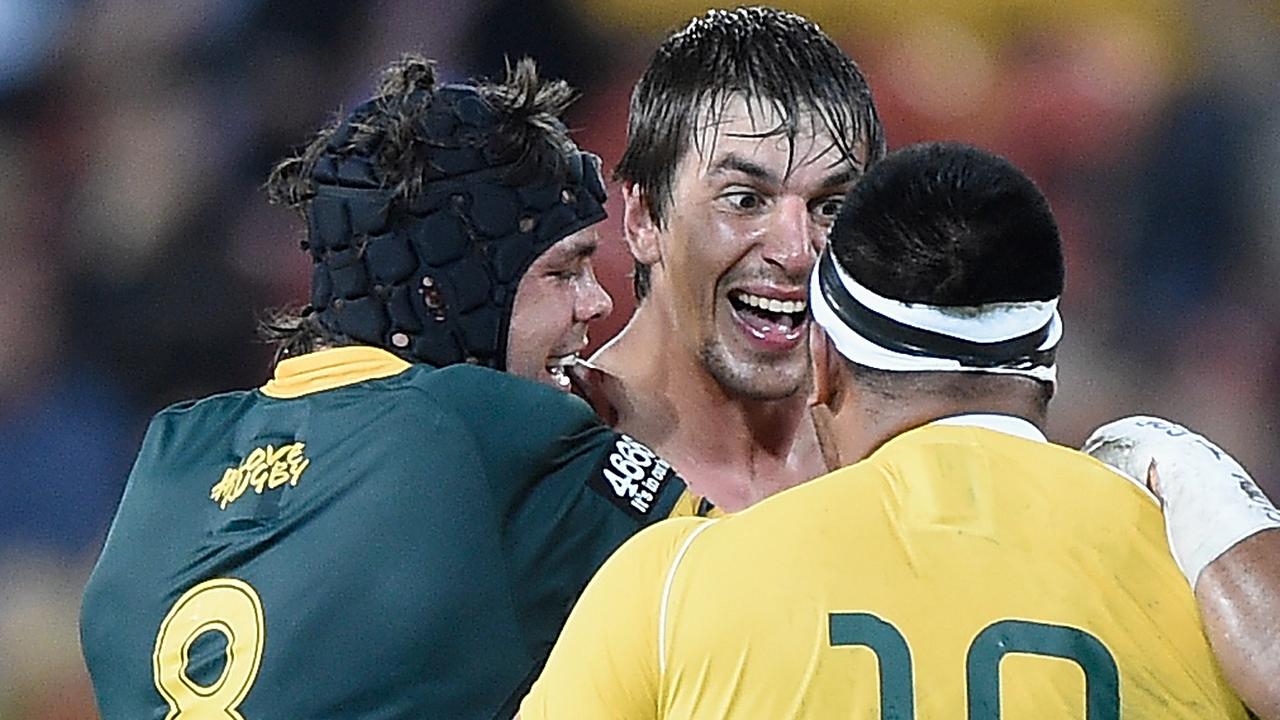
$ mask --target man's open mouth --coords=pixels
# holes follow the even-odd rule
[[[575,352],[566,355],[554,356],[547,359],[546,369],[558,386],[566,390],[570,388],[571,384],[571,380],[568,374],[569,370],[580,361],[579,355]]]
[[[802,299],[782,300],[754,294],[738,290],[729,292],[729,301],[736,312],[748,325],[761,332],[779,330],[788,334],[802,326],[807,316],[807,301]]]

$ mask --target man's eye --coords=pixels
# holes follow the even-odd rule
[[[763,205],[763,199],[758,193],[746,191],[737,191],[723,195],[724,199],[735,209],[748,211],[757,209]]]
[[[547,276],[557,280],[568,281],[574,280],[579,274],[579,270],[575,269],[562,269],[548,272]]]
[[[834,219],[839,213],[843,202],[842,198],[834,197],[824,199],[819,201],[815,209],[815,213],[820,217],[827,219]]]

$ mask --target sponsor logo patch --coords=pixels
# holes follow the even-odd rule
[[[643,520],[647,518],[665,482],[676,474],[669,463],[661,458],[646,446],[624,434],[617,437],[613,448],[603,460],[592,475],[587,485],[636,519]]]

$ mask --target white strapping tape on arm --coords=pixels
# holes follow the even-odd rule
[[[1155,417],[1136,416],[1116,421],[1097,429],[1085,443],[1084,452],[1141,481],[1145,479],[1151,459],[1156,461],[1168,540],[1175,560],[1193,588],[1205,567],[1243,540],[1264,530],[1280,527],[1280,512],[1233,457],[1205,438],[1175,423]]]

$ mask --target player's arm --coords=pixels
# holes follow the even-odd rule
[[[688,518],[661,523],[643,531],[623,545],[600,569],[576,604],[539,678],[521,705],[519,717],[525,720],[648,720],[659,717],[661,619],[664,589],[674,563],[698,526],[713,521]]]
[[[1195,588],[1207,634],[1226,676],[1248,706],[1263,720],[1280,720],[1280,529],[1269,529],[1248,537],[1209,564],[1201,574]]]
[[[1099,428],[1086,443],[1085,451],[1135,478],[1144,478],[1161,499],[1172,553],[1194,589],[1208,638],[1225,676],[1247,706],[1262,720],[1280,720],[1280,595],[1280,513],[1256,485],[1243,467],[1224,451],[1206,439],[1173,422],[1149,417],[1130,417]]]
[[[566,613],[608,557],[643,527],[676,515],[706,513],[707,505],[690,495],[673,468],[641,443],[606,426],[581,399],[525,379],[479,367],[456,365],[431,373],[426,388],[442,405],[456,409],[455,416],[484,466],[483,481],[494,506],[501,514],[500,527],[515,604],[522,609],[531,658],[546,659],[561,629]],[[513,705],[528,689],[527,683],[512,694]]]
[[[607,427],[582,399],[523,378],[478,367],[459,365],[439,370],[440,383],[432,390],[448,405],[467,408],[459,417],[469,426],[485,461],[494,469],[495,494],[529,498],[533,486],[561,485],[554,493],[561,499],[581,497],[575,508],[580,514],[629,527],[617,544],[643,526],[669,517],[717,515],[713,505],[690,493],[675,469],[641,441]]]

